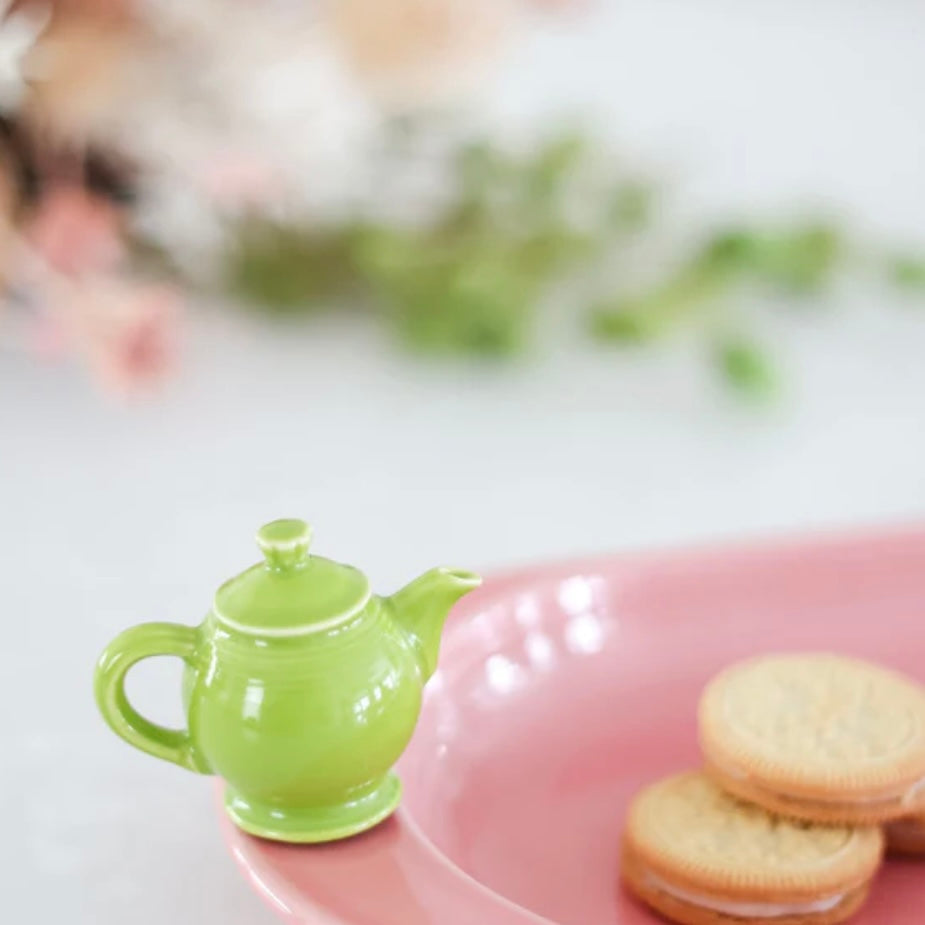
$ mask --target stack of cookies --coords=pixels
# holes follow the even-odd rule
[[[714,679],[704,691],[699,708],[699,728],[704,767],[657,782],[641,792],[631,805],[624,835],[622,877],[630,892],[666,918],[687,925],[833,925],[846,920],[860,908],[882,860],[885,842],[892,852],[925,854],[925,687],[874,664],[829,654],[769,656],[733,665]]]

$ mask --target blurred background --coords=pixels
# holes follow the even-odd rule
[[[925,181],[924,10],[913,0],[166,0],[28,0],[7,5],[0,31],[0,518],[6,660],[1,674],[4,916],[19,922],[256,924],[272,917],[239,879],[219,840],[209,783],[130,750],[107,730],[92,705],[91,674],[99,650],[118,629],[145,620],[199,621],[219,583],[257,559],[253,530],[276,516],[310,519],[318,552],[359,565],[384,593],[438,561],[489,572],[518,564],[638,548],[889,527],[925,514]],[[177,665],[142,664],[129,685],[138,706],[164,721],[181,722]]]

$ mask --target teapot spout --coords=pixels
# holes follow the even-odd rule
[[[461,597],[481,584],[481,578],[473,572],[437,567],[423,574],[387,599],[392,609],[393,618],[407,633],[416,647],[424,681],[428,680],[436,669],[443,626],[453,604]]]

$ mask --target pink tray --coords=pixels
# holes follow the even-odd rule
[[[900,533],[739,549],[624,556],[588,562],[545,566],[496,578],[456,607],[447,629],[438,673],[430,686],[418,730],[399,767],[406,787],[403,807],[390,821],[364,836],[326,846],[287,846],[254,839],[222,823],[233,854],[255,887],[288,921],[321,925],[636,925],[658,921],[617,887],[619,833],[628,800],[641,785],[659,776],[698,763],[694,708],[701,687],[716,670],[735,659],[759,652],[823,649],[869,657],[925,680],[925,530]],[[918,925],[925,920],[925,864],[889,862],[855,925]]]

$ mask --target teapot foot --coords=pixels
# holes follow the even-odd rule
[[[272,840],[293,843],[313,843],[333,841],[361,833],[383,821],[397,808],[401,797],[401,785],[397,776],[390,772],[379,785],[362,796],[340,804],[317,807],[285,808],[263,804],[247,799],[227,786],[225,794],[225,809],[232,821],[241,829],[253,835]]]

